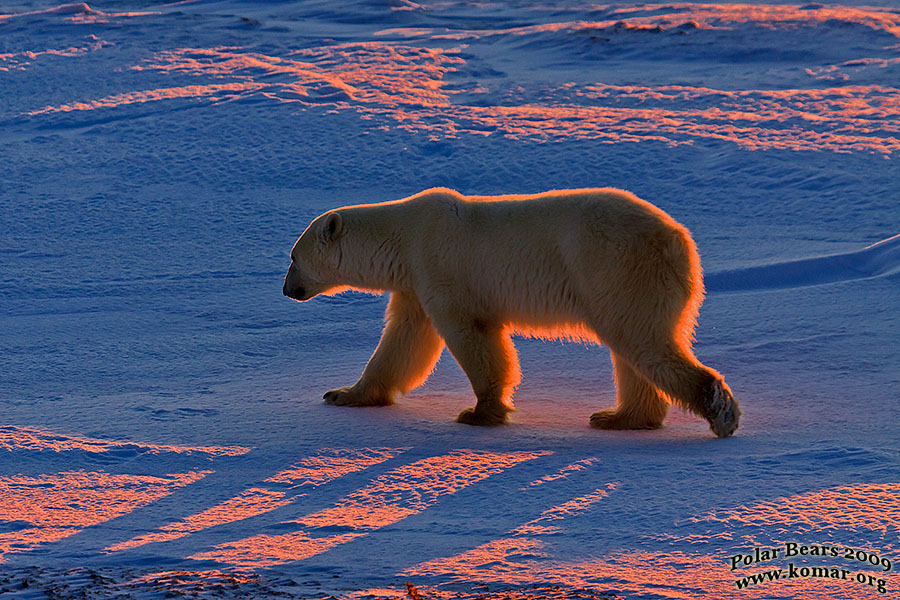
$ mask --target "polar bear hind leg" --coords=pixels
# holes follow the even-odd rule
[[[616,410],[596,412],[591,419],[593,425],[603,428],[624,428],[627,422],[639,426],[658,422],[659,408],[650,391],[642,388],[633,375],[642,378],[670,401],[707,420],[713,432],[720,437],[727,437],[737,429],[741,413],[737,401],[719,373],[699,362],[691,349],[696,318],[704,293],[698,257],[687,232],[668,238],[669,243],[642,247],[638,244],[621,256],[611,280],[619,285],[614,291],[600,284],[593,295],[606,301],[598,303],[585,321],[612,351],[618,389]],[[630,369],[619,366],[624,361]]]
[[[643,342],[636,343],[633,335],[624,340],[608,337],[602,340],[610,347],[614,357],[618,401],[616,410],[596,412],[591,418],[591,424],[602,429],[625,428],[625,423],[632,423],[633,427],[646,428],[645,423],[654,423],[659,417],[659,406],[649,399],[649,392],[640,393],[640,386],[634,384],[634,377],[618,365],[624,361],[634,371],[633,375],[643,378],[670,401],[707,420],[712,431],[719,437],[728,437],[737,429],[741,413],[739,406],[730,389],[718,372],[700,363],[689,349],[681,346],[669,336],[666,340],[649,334]]]
[[[655,429],[661,427],[668,411],[668,404],[657,389],[633,369],[624,358],[612,353],[617,395],[617,405],[615,409],[602,410],[591,415],[590,426],[602,429]]]
[[[636,369],[677,404],[708,421],[711,429],[718,437],[728,437],[737,429],[741,412],[737,401],[719,373],[703,365],[691,354],[680,351],[661,351],[657,353],[643,352],[633,363]]]
[[[403,394],[423,383],[431,373],[440,356],[444,346],[443,340],[439,337],[419,302],[414,296],[398,292],[392,292],[386,313],[386,325],[380,341],[358,382],[352,386],[331,390],[324,395],[325,403],[344,406],[380,406],[392,404],[397,393]]]

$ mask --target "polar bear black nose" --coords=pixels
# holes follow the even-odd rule
[[[300,287],[295,288],[289,291],[286,285],[283,289],[283,294],[294,299],[300,299],[304,297],[304,288]]]

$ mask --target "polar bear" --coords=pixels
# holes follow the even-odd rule
[[[691,349],[698,310],[704,294],[699,256],[689,232],[662,210],[628,192],[611,188],[552,191],[534,195],[464,196],[450,189],[434,188],[401,200],[345,207],[326,212],[313,221],[293,246],[282,293],[299,301],[350,290],[372,293],[390,292],[383,335],[357,383],[325,393],[328,404],[347,406],[383,406],[427,380],[446,345],[471,382],[477,404],[460,412],[457,422],[476,425],[497,425],[506,422],[520,373],[511,335],[577,339],[605,344],[611,351],[617,393],[616,408],[593,413],[589,424],[600,429],[647,429],[661,427],[671,401],[707,420],[716,436],[727,437],[737,429],[741,412],[737,401],[719,373],[699,362]]]

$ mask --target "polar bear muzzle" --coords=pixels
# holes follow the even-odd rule
[[[305,300],[305,291],[303,287],[296,287],[290,290],[286,282],[283,289],[283,295],[296,300],[301,301]]]
[[[296,283],[297,275],[297,270],[293,262],[292,262],[286,274],[283,289],[283,295],[296,300],[301,301],[309,300],[307,299],[305,286],[301,284]]]

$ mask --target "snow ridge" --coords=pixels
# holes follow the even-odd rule
[[[857,251],[774,263],[731,270],[708,273],[704,279],[709,293],[753,291],[767,289],[784,289],[819,285],[864,279],[895,276],[900,274],[900,233]]]

